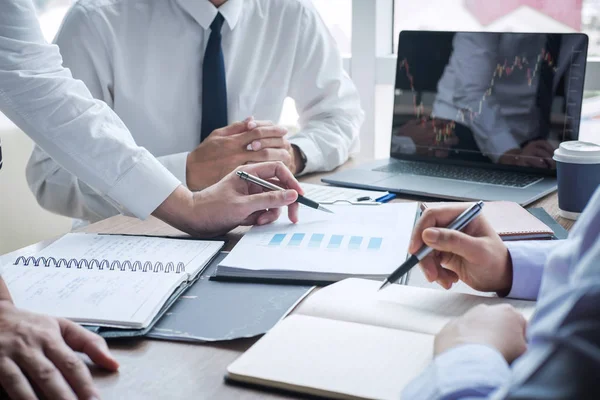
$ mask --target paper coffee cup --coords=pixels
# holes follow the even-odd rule
[[[600,184],[600,146],[593,143],[578,141],[567,141],[561,143],[558,149],[555,150],[553,158],[557,164],[558,197],[559,209],[559,215],[565,218],[572,219],[577,219]]]

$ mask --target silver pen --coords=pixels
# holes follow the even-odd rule
[[[237,171],[236,173],[240,178],[253,183],[264,188],[276,191],[286,190],[285,189],[265,180],[249,174],[243,171]],[[311,208],[330,213],[334,213],[332,211],[324,207],[318,203],[305,197],[299,194],[296,202],[302,204]]]

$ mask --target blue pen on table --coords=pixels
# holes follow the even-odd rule
[[[427,245],[423,245],[417,252],[416,254],[412,255],[399,267],[386,278],[378,290],[382,289],[391,283],[395,282],[421,261],[424,258],[434,250]],[[484,204],[482,201],[479,201],[459,215],[457,218],[448,225],[447,229],[454,230],[461,230],[464,228],[479,215]]]
[[[380,197],[375,200],[376,202],[385,203],[395,198],[396,198],[396,194],[392,193],[387,193],[389,194],[384,195],[381,197]]]

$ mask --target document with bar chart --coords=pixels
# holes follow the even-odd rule
[[[329,214],[304,207],[300,208],[300,220],[296,225],[288,221],[286,212],[273,224],[253,228],[244,236],[220,265],[216,274],[219,278],[272,280],[288,280],[310,282],[333,282],[349,277],[362,277],[379,279],[388,275],[406,259],[408,246],[417,213],[417,204],[412,202],[367,207],[344,205],[327,206],[335,212]]]

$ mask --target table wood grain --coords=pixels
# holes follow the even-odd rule
[[[238,340],[215,344],[193,344],[144,339],[122,341],[113,341],[108,344],[121,365],[118,373],[106,373],[90,364],[95,381],[105,399],[180,399],[184,398],[209,399],[277,399],[298,398],[290,394],[268,392],[228,385],[224,383],[224,376],[227,366],[254,343],[256,339]],[[82,232],[168,236],[181,236],[185,234],[152,217],[144,221],[124,216],[116,216],[91,225],[81,230]],[[542,207],[564,227],[569,230],[574,222],[558,216],[557,195],[553,193],[533,203],[530,207]],[[40,250],[53,241],[49,240],[17,251],[7,256],[30,254]],[[248,228],[239,228],[228,234],[227,249],[231,249]],[[303,182],[320,183],[321,178],[328,174],[313,174],[302,178]],[[340,168],[351,168],[357,164],[357,160],[351,160]],[[415,197],[402,197],[393,201],[403,201],[420,200]]]

